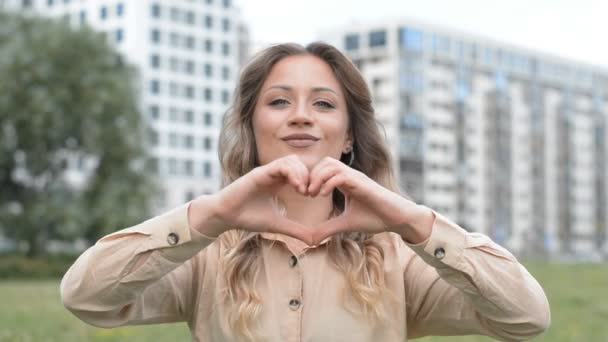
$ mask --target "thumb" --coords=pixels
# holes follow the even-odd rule
[[[275,232],[293,237],[302,241],[309,245],[312,245],[313,239],[312,232],[310,228],[300,223],[294,221],[282,216],[277,217],[275,222],[274,227]]]
[[[316,245],[328,237],[332,236],[339,233],[344,232],[349,230],[350,226],[348,223],[348,218],[344,215],[339,215],[316,226],[313,232],[313,243]]]

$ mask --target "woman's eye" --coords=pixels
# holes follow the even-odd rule
[[[276,99],[270,102],[270,104],[271,106],[282,105],[288,104],[288,101],[284,99]]]
[[[319,106],[324,107],[328,109],[331,109],[335,107],[330,103],[326,101],[319,101],[314,104]]]

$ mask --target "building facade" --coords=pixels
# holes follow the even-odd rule
[[[605,255],[607,226],[606,179],[606,116],[608,112],[608,70],[516,47],[468,34],[411,21],[396,21],[353,25],[323,33],[321,38],[346,52],[362,72],[371,89],[379,122],[384,126],[394,159],[394,168],[400,178],[402,188],[418,202],[425,204],[452,218],[467,230],[482,232],[521,255],[595,259]]]
[[[223,114],[228,109],[241,65],[248,53],[247,30],[231,0],[192,0],[188,1],[152,0],[124,1],[108,0],[4,0],[0,5],[8,9],[30,11],[35,14],[63,18],[75,26],[86,25],[106,34],[107,38],[138,71],[139,105],[148,128],[147,141],[152,157],[149,170],[158,174],[164,193],[155,204],[155,210],[159,213],[179,205],[201,194],[215,192],[220,188],[221,174],[217,153],[217,143]]]

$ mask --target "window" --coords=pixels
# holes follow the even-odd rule
[[[115,38],[116,42],[121,42],[123,39],[123,33],[122,29],[119,29],[115,31]]]
[[[152,94],[160,94],[160,82],[157,80],[151,80],[150,83],[150,90]]]
[[[193,50],[195,46],[195,40],[193,36],[186,36],[185,41],[185,47],[188,49]]]
[[[191,11],[187,11],[185,14],[185,23],[193,25],[195,22],[195,16],[194,12]]]
[[[223,0],[223,7],[226,8],[230,8],[231,4],[231,0]]]
[[[213,18],[211,16],[207,15],[205,17],[205,26],[208,28],[212,28],[213,26]]]
[[[153,146],[157,146],[159,142],[159,135],[157,131],[153,129],[149,129],[148,132],[148,142]]]
[[[223,42],[222,45],[222,54],[225,56],[229,56],[230,52],[230,46],[228,42]]]
[[[176,22],[180,20],[180,13],[178,9],[176,8],[171,8],[170,11],[170,16],[171,20]]]
[[[185,161],[184,162],[184,173],[189,176],[193,175],[193,161],[191,160],[187,160]]]
[[[419,51],[423,49],[423,32],[409,28],[403,28],[399,31],[400,37],[400,41],[401,47],[411,50]]]
[[[169,146],[174,148],[177,147],[177,134],[175,132],[171,132],[169,135]]]
[[[206,161],[204,162],[203,163],[203,171],[204,177],[208,178],[211,177],[212,171],[211,163],[207,161]]]
[[[174,158],[169,158],[168,163],[168,168],[169,174],[173,175],[177,174],[177,160]]]
[[[161,16],[161,9],[160,5],[155,3],[151,5],[151,13],[152,17],[156,18],[160,18]]]
[[[124,12],[124,5],[122,3],[118,3],[116,7],[116,13],[118,17],[122,17]]]
[[[222,27],[224,32],[229,32],[230,30],[230,22],[228,18],[224,18],[222,21]]]
[[[194,112],[192,110],[188,110],[184,112],[184,121],[188,123],[193,123],[194,121]]]
[[[86,23],[86,12],[84,11],[80,11],[79,17],[80,19],[80,24],[82,25]]]
[[[170,70],[174,72],[177,72],[179,69],[179,60],[177,58],[173,57],[171,57],[170,60]]]
[[[185,202],[188,202],[194,199],[195,197],[195,193],[192,191],[187,191],[185,195]]]
[[[179,35],[176,33],[171,33],[170,36],[170,45],[173,47],[178,47],[179,45]]]
[[[203,146],[206,151],[210,151],[212,147],[212,143],[211,138],[207,137],[205,137],[203,141]]]
[[[184,147],[188,149],[189,149],[193,148],[194,142],[193,144],[194,138],[192,135],[189,134],[184,136]]]
[[[175,122],[178,121],[178,111],[177,109],[172,107],[172,108],[169,109],[169,118],[171,122]]]
[[[225,66],[223,67],[222,68],[222,76],[223,80],[228,80],[230,76],[230,71],[229,67]]]
[[[194,87],[189,85],[184,87],[184,96],[189,99],[193,99],[194,97]]]
[[[209,88],[205,88],[204,93],[204,99],[207,101],[212,101],[212,90]]]
[[[49,7],[53,6],[54,2],[53,0],[47,0],[47,4]]]
[[[207,5],[208,4],[212,4],[213,2],[213,0],[206,0]]]
[[[374,47],[378,47],[385,46],[386,44],[386,31],[382,30],[380,31],[373,31],[369,33],[369,46],[373,48]]]
[[[150,56],[150,64],[152,68],[157,69],[160,67],[160,56],[155,54]]]
[[[230,100],[230,95],[228,91],[227,90],[223,90],[222,93],[222,100],[223,104],[228,104]]]
[[[148,110],[150,118],[156,120],[160,118],[160,110],[159,106],[155,105],[150,105],[152,106],[149,106]]]
[[[178,87],[177,83],[171,82],[169,86],[169,92],[171,96],[178,96]]]
[[[345,49],[351,51],[360,49],[359,48],[359,35],[355,34],[347,34],[345,38]]]
[[[100,17],[103,21],[104,20],[107,18],[107,7],[103,6],[100,9]]]
[[[211,53],[213,50],[213,44],[211,40],[207,39],[206,41],[205,39],[205,50],[206,52]]]
[[[152,29],[151,32],[151,40],[152,42],[157,44],[160,43],[161,39],[161,35],[159,30],[157,29]]]
[[[194,72],[194,62],[191,60],[189,60],[185,62],[184,69],[185,73],[189,74],[193,74]]]
[[[204,73],[206,77],[212,77],[213,73],[212,65],[208,63],[204,64]]]
[[[205,126],[211,126],[212,124],[212,114],[208,112],[205,112],[204,115],[204,122]]]

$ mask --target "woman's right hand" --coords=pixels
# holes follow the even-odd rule
[[[211,208],[215,232],[209,232],[202,226],[200,231],[215,236],[227,230],[236,228],[254,232],[267,232],[278,233],[291,236],[310,244],[312,243],[312,230],[306,226],[291,220],[281,214],[281,208],[277,195],[282,186],[292,186],[303,195],[307,194],[308,174],[308,169],[296,155],[291,155],[274,160],[267,164],[257,167],[224,188],[210,198],[213,205],[206,208]],[[196,206],[190,209],[196,211]]]

